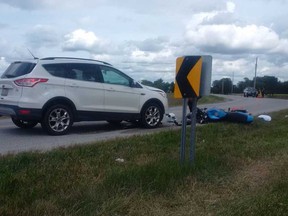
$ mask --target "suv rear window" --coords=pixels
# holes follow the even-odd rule
[[[25,62],[13,62],[15,63],[11,63],[10,65],[5,71],[1,77],[2,78],[12,78],[22,76],[27,74],[31,72],[35,66],[36,65],[35,63]]]
[[[46,64],[42,65],[48,73],[54,76],[59,77],[65,78],[66,76],[66,64],[60,63],[62,64]]]

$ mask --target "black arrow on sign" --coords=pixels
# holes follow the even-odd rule
[[[182,64],[176,76],[176,81],[178,84],[179,89],[184,99],[185,98],[193,98],[197,97],[197,95],[191,86],[187,78],[189,73],[201,57],[202,56],[185,56]]]

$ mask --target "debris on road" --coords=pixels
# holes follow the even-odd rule
[[[269,122],[272,120],[271,116],[267,115],[259,115],[258,118],[263,120]]]
[[[121,163],[123,163],[125,160],[122,158],[118,158],[114,161]]]

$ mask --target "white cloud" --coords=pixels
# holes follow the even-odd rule
[[[213,59],[213,67],[212,80],[218,79],[217,80],[224,78],[222,77],[227,77],[233,80],[233,78],[235,82],[240,81],[245,77],[247,77],[252,78],[254,73],[254,61],[251,59],[240,58],[236,60],[227,60],[219,59],[215,58],[217,59]]]
[[[230,1],[226,3],[226,8],[228,12],[233,13],[234,13],[236,6],[234,2],[230,2]]]
[[[6,69],[9,65],[10,64],[6,61],[5,57],[0,57],[0,77]]]
[[[8,41],[6,39],[2,38],[0,38],[0,57],[3,56],[5,56],[6,52],[6,51],[8,48]]]
[[[83,6],[83,2],[78,0],[61,0],[63,1],[55,0],[8,0],[10,1],[4,0],[0,0],[0,3],[9,5],[9,6],[25,10],[37,10],[50,9],[54,9],[55,7],[60,8],[75,8]],[[91,5],[96,5],[99,3],[97,2],[102,2],[102,0],[85,0],[85,4],[86,6]]]
[[[190,21],[186,26],[185,37],[187,44],[193,44],[195,47],[204,52],[228,54],[255,53],[263,52],[270,53],[272,52],[287,53],[287,39],[281,39],[277,33],[269,27],[252,24],[247,25],[226,22],[223,18],[229,16],[233,19],[232,14],[234,13],[236,6],[234,2],[227,2],[226,10],[215,11],[204,13],[194,14]]]
[[[30,9],[32,10],[40,7],[43,6],[43,2],[35,0],[28,0],[24,1],[18,0],[12,0],[8,1],[4,0],[0,0],[0,3],[5,4],[6,4],[12,7],[26,9],[24,10]]]
[[[287,62],[283,64],[275,64],[274,62],[268,61],[265,59],[259,59],[258,61],[258,65],[260,65],[260,67],[258,67],[257,74],[259,76],[275,76],[279,78],[281,80],[286,80],[287,82],[288,75],[287,77],[288,68],[288,64]]]
[[[234,25],[201,25],[194,29],[188,29],[186,33],[186,38],[189,43],[196,44],[202,51],[229,53],[239,53],[250,52],[254,53],[266,51],[268,52],[273,50],[278,44],[283,42],[275,32],[268,28],[264,26],[248,25],[243,27]]]
[[[142,41],[131,41],[128,43],[132,46],[135,45],[139,50],[143,51],[154,52],[158,52],[168,47],[169,45],[169,41],[167,38],[163,37],[160,37],[156,38],[149,38]]]
[[[4,56],[7,62],[24,58],[30,57],[27,47],[37,56],[71,56],[97,59],[109,62],[138,79],[143,78],[150,80],[161,78],[165,80],[172,81],[175,74],[175,61],[178,56],[207,54],[213,56],[213,77],[230,76],[234,73],[236,79],[240,80],[246,77],[253,78],[255,57],[259,56],[260,62],[258,66],[259,75],[278,75],[288,80],[287,69],[288,55],[288,33],[285,21],[287,17],[287,1],[277,1],[257,0],[253,1],[241,0],[184,0],[180,3],[174,0],[151,0],[143,1],[127,0],[123,1],[115,0],[88,0],[84,1],[74,0],[0,0],[0,11],[1,15],[0,28],[0,56]]]
[[[100,40],[92,31],[88,32],[84,30],[80,29],[79,29],[77,30],[76,30],[70,34],[65,35],[66,41],[66,46],[69,47],[73,47],[78,46],[83,47],[87,49],[88,47],[88,49],[92,47],[96,44],[100,42]]]
[[[172,57],[173,55],[172,51],[170,50],[161,50],[161,51],[156,53],[152,52],[147,52],[139,50],[133,50],[131,54],[131,60],[135,61],[136,62],[148,62],[159,61],[160,59]]]
[[[94,32],[90,31],[86,31],[82,29],[78,29],[64,36],[65,40],[63,46],[63,50],[67,51],[71,51],[84,50],[92,53],[99,54],[109,50],[110,46],[108,42],[96,36]]]
[[[277,45],[273,50],[272,48],[272,52],[279,53],[288,54],[288,39],[281,39]]]

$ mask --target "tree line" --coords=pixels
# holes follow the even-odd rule
[[[161,89],[167,93],[172,92],[174,92],[174,82],[164,82],[161,78],[153,82],[147,80],[143,80],[142,79],[141,84],[157,88]]]
[[[245,77],[243,81],[239,81],[235,86],[230,78],[223,78],[219,80],[214,80],[212,83],[211,89],[211,93],[218,94],[244,93],[243,92],[243,90],[247,87],[254,87],[254,77],[251,81],[249,78]],[[256,89],[260,90],[265,89],[265,94],[288,94],[288,81],[283,82],[279,81],[277,77],[273,76],[265,76],[261,77],[256,77]],[[145,85],[161,89],[167,93],[170,92],[174,92],[174,82],[164,82],[161,78],[153,82],[147,80],[143,80],[140,82],[144,85]]]
[[[211,89],[211,93],[220,94],[241,93],[243,93],[243,90],[247,87],[254,87],[254,85],[255,77],[251,80],[246,77],[244,80],[239,82],[235,85],[233,83],[231,79],[229,78],[222,78],[221,80],[217,80],[213,81]],[[265,90],[265,94],[288,94],[288,81],[283,82],[279,81],[277,77],[273,76],[265,76],[261,77],[256,77],[256,89],[259,90]]]

